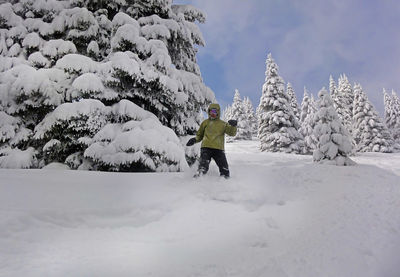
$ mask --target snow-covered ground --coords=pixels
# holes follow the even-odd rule
[[[230,180],[219,179],[217,167],[213,162],[209,175],[199,179],[191,179],[192,172],[177,173],[127,174],[58,170],[0,170],[0,276],[14,277],[47,276],[112,277],[129,276],[179,277],[198,276],[236,276],[245,277],[260,276],[283,277],[400,277],[400,154],[363,154],[354,158],[359,164],[350,168],[313,164],[310,156],[270,153],[259,153],[257,142],[236,142],[227,145],[227,154],[232,176]]]

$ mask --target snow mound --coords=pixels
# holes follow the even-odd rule
[[[42,168],[42,170],[70,170],[69,166],[65,164],[59,163],[54,163],[56,162],[52,163],[51,163]]]

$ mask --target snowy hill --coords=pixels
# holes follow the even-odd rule
[[[232,179],[219,179],[214,162],[207,177],[191,179],[192,172],[178,173],[110,173],[57,170],[0,170],[0,276],[14,277],[27,276],[80,276],[157,276],[185,277],[190,276],[229,276],[316,277],[327,276],[398,277],[400,268],[400,154],[363,154],[354,158],[358,165],[351,167],[340,167],[314,164],[310,156],[258,152],[258,142],[235,142],[227,145],[227,157],[230,164]]]

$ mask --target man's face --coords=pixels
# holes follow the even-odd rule
[[[209,114],[210,118],[214,119],[217,118],[218,113],[217,109],[213,108],[214,109],[210,109]]]

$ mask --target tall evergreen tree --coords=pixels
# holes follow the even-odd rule
[[[287,83],[287,86],[286,91],[289,99],[290,105],[292,108],[294,113],[298,120],[300,119],[300,112],[296,95],[295,94],[294,90],[291,84],[292,83]]]
[[[259,117],[259,128],[258,135],[261,143],[260,147],[261,151],[282,152],[293,152],[298,153],[302,152],[304,143],[301,134],[297,131],[300,127],[298,121],[291,108],[287,94],[285,93],[284,82],[278,73],[278,67],[274,61],[271,54],[269,54],[266,63],[266,76],[258,109]]]
[[[356,84],[354,88],[355,100],[353,109],[354,129],[353,136],[356,147],[356,151],[361,152],[393,152],[393,140],[389,131],[383,121],[379,116],[375,109],[368,99],[360,84]]]
[[[317,105],[317,111],[315,116],[316,124],[314,130],[314,134],[318,141],[317,148],[314,150],[313,155],[314,162],[331,164],[336,165],[353,165],[354,163],[348,156],[352,150],[352,144],[350,140],[349,134],[345,127],[342,125],[337,112],[334,107],[334,104],[328,92],[324,88],[318,93],[319,98]]]
[[[72,155],[84,161],[84,152],[91,144],[96,134],[109,124],[117,123],[122,125],[134,119],[144,120],[149,117],[134,117],[131,113],[143,113],[142,109],[156,115],[157,120],[180,136],[195,133],[201,121],[201,113],[214,98],[212,91],[203,84],[196,60],[196,45],[204,45],[203,39],[196,22],[204,22],[204,14],[190,5],[172,5],[170,0],[112,1],[78,0],[63,1],[29,0],[20,2],[13,2],[0,5],[0,28],[6,44],[1,48],[0,83],[0,106],[2,111],[13,118],[21,130],[29,129],[30,136],[16,146],[7,143],[7,147],[22,151],[34,146],[40,166],[53,161],[64,162]],[[147,150],[150,154],[128,168],[140,168],[155,169],[145,159],[162,159],[163,152],[151,154],[152,150]],[[72,120],[76,128],[69,129],[70,135],[59,135],[65,120]],[[123,117],[109,111],[118,107],[128,109]],[[91,122],[96,126],[78,127],[89,118],[99,118]],[[53,122],[49,118],[57,119],[52,128],[46,128],[42,122]],[[92,101],[83,101],[88,107],[76,104],[79,100],[99,100],[102,105]],[[66,116],[59,116],[60,110],[77,113]],[[136,106],[119,104],[125,99]],[[118,170],[118,166],[110,165],[110,170]],[[68,108],[56,109],[68,103]],[[139,153],[132,148],[126,152]],[[167,130],[160,128],[160,133]]]

